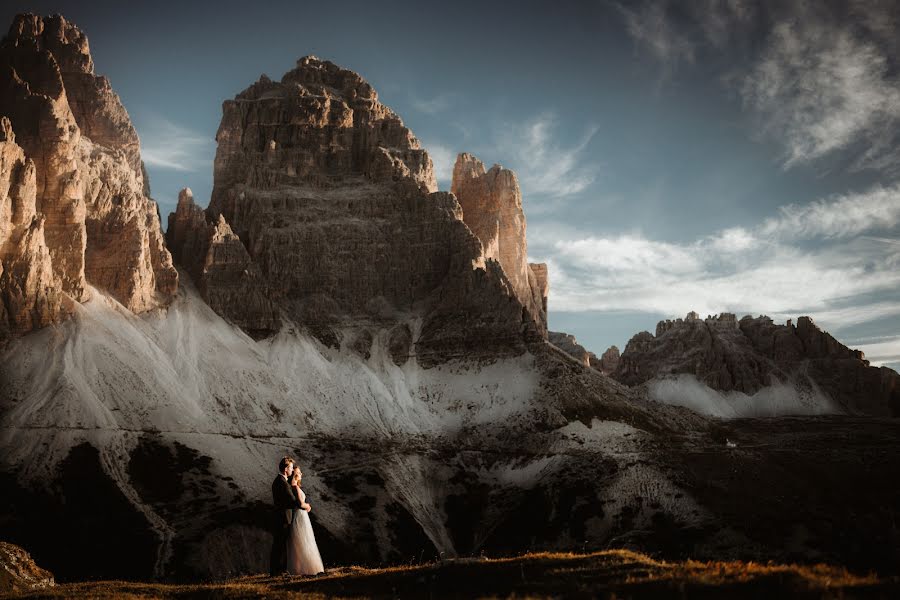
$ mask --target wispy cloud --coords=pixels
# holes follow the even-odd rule
[[[653,2],[645,2],[636,7],[628,7],[618,4],[616,5],[624,19],[627,30],[638,46],[647,52],[663,66],[664,78],[668,78],[681,62],[693,63],[695,54],[694,42],[673,21],[668,14],[668,2],[657,1]]]
[[[657,61],[662,66],[661,83],[666,83],[674,74],[681,64],[693,65],[698,62],[698,56],[710,47],[719,48],[735,42],[736,32],[747,28],[756,12],[756,6],[746,0],[691,0],[674,2],[669,0],[645,0],[639,3],[613,4],[623,18],[626,29],[638,48]]]
[[[523,196],[544,202],[529,202],[529,210],[534,213],[553,209],[563,199],[583,191],[594,182],[599,166],[585,159],[584,151],[597,132],[597,127],[588,127],[574,145],[566,146],[559,142],[557,133],[558,119],[554,113],[545,113],[520,124],[507,124],[498,132],[494,146],[487,154],[503,157],[503,163],[517,172]]]
[[[744,108],[755,118],[754,130],[784,146],[783,165],[786,169],[827,159],[849,171],[873,170],[895,176],[900,174],[900,43],[895,32],[900,25],[900,6],[895,2],[873,2],[862,0],[833,3],[793,0],[761,2],[742,0],[645,0],[639,3],[615,4],[624,21],[625,28],[637,46],[661,65],[664,83],[683,65],[711,68],[724,63],[715,59],[726,52],[730,57],[719,77],[738,92]]]
[[[741,92],[745,105],[756,112],[767,133],[782,140],[786,148],[785,167],[811,162],[841,150],[853,151],[851,169],[875,168],[882,170],[900,169],[897,128],[900,123],[900,87],[882,46],[862,36],[849,24],[800,9],[792,18],[775,24],[761,57],[743,81]]]
[[[900,227],[900,211],[891,211],[887,216],[877,211],[864,211],[847,227],[835,226],[829,216],[847,208],[848,197],[841,197],[803,207],[786,208],[754,228],[733,227],[686,243],[651,240],[637,233],[607,237],[589,236],[570,228],[561,227],[529,232],[529,247],[532,258],[550,263],[552,310],[567,312],[594,311],[630,311],[682,315],[693,309],[708,315],[724,311],[763,313],[779,319],[809,313],[831,328],[900,314],[900,301],[894,292],[900,287],[900,248],[867,239],[860,233]],[[854,203],[877,206],[887,190],[878,186],[868,193],[853,196]]]
[[[888,337],[882,341],[873,342],[859,345],[858,349],[862,350],[872,365],[877,366],[888,365],[900,363],[900,336]]]
[[[765,221],[761,228],[761,235],[768,236],[806,238],[823,237],[830,238],[854,236],[866,231],[893,228],[900,222],[900,184],[887,187],[878,185],[864,193],[847,194],[830,199],[816,201],[803,205],[792,204],[780,208],[778,215]]]
[[[430,143],[423,140],[422,145],[428,152],[432,160],[436,178],[439,184],[447,184],[442,186],[445,189],[449,189],[449,185],[452,179],[453,166],[457,155],[447,146],[440,143]]]
[[[424,114],[431,115],[435,115],[444,111],[451,107],[454,97],[452,93],[444,93],[428,98],[420,97],[414,94],[410,96],[410,102],[415,110]]]
[[[185,172],[197,172],[211,169],[215,150],[215,142],[214,138],[177,124],[158,115],[136,113],[135,122],[141,141],[141,157],[148,167]]]

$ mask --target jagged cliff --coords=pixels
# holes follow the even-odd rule
[[[515,173],[496,164],[487,172],[483,163],[470,153],[460,153],[457,158],[452,176],[451,191],[460,203],[464,222],[481,242],[484,258],[498,261],[510,283],[517,298],[536,321],[542,332],[546,335],[548,282],[546,264],[527,263],[526,221],[522,205],[522,197]]]
[[[784,325],[776,325],[770,318],[746,316],[739,320],[732,314],[726,313],[702,319],[693,311],[683,319],[660,321],[654,335],[645,331],[637,334],[629,341],[613,376],[627,385],[638,385],[667,375],[690,374],[714,390],[741,392],[750,396],[774,384],[788,383],[800,389],[820,390],[846,412],[900,416],[900,376],[891,369],[871,367],[862,352],[848,348],[823,331],[808,317],[800,317],[795,326],[790,320]]]
[[[422,364],[434,364],[453,358],[476,358],[518,354],[545,335],[547,282],[545,269],[539,279],[525,261],[525,224],[514,174],[503,172],[508,183],[503,200],[513,210],[500,213],[488,187],[462,195],[467,199],[484,194],[484,205],[464,211],[454,195],[437,191],[430,157],[399,117],[379,101],[376,91],[357,74],[315,57],[305,57],[277,82],[265,76],[225,104],[219,129],[212,198],[205,212],[183,198],[169,219],[168,242],[177,261],[189,271],[212,308],[238,325],[262,335],[275,333],[282,318],[303,326],[327,344],[337,346],[351,337],[371,337],[376,330],[398,328],[414,332],[410,352]],[[490,240],[482,244],[471,219],[481,219],[506,223],[504,249],[516,249],[515,262],[493,251]],[[245,256],[235,244],[232,252],[219,253],[215,273],[209,269],[210,245],[215,228],[224,228],[247,249]],[[248,303],[229,302],[252,290],[259,290]],[[341,334],[348,326],[363,332]]]
[[[5,275],[1,289],[4,303],[0,336],[23,333],[58,320],[71,310],[71,304],[89,299],[89,284],[107,291],[131,311],[140,312],[168,303],[177,288],[177,274],[164,243],[155,202],[150,199],[140,159],[138,138],[125,110],[105,77],[95,75],[86,36],[60,16],[18,15],[0,45],[0,116],[6,117],[3,127],[4,162],[0,200],[0,257]]]

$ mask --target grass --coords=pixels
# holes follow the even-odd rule
[[[288,577],[250,576],[214,583],[177,584],[106,581],[62,584],[49,589],[8,597],[29,598],[114,598],[133,599],[156,598],[176,599],[241,598],[468,598],[661,598],[900,598],[900,580],[855,575],[842,568],[823,565],[789,565],[734,562],[663,562],[629,550],[608,550],[586,554],[564,553],[535,553],[509,558],[469,558],[446,560],[429,564],[371,568],[353,566],[337,567],[318,577]]]

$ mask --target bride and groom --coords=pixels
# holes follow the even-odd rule
[[[295,466],[293,458],[283,457],[279,464],[279,474],[272,483],[272,495],[275,508],[274,538],[270,558],[270,574],[275,575],[286,573],[293,575],[313,575],[325,572],[316,543],[308,513],[311,508],[301,487],[302,472]]]

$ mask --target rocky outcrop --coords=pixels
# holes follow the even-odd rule
[[[890,369],[871,367],[861,351],[850,349],[816,326],[810,317],[800,317],[795,326],[790,320],[784,325],[777,325],[768,317],[744,317],[738,321],[733,314],[727,313],[702,319],[692,311],[683,319],[660,321],[654,335],[644,331],[635,335],[628,343],[613,376],[622,383],[636,385],[664,375],[688,373],[715,390],[726,391],[736,390],[751,395],[776,382],[791,382],[802,387],[816,386],[848,412],[900,416],[900,375]]]
[[[376,91],[357,74],[313,57],[305,57],[277,82],[265,76],[223,105],[223,117],[218,131],[212,199],[205,213],[181,203],[169,222],[168,241],[177,260],[190,272],[208,298],[220,277],[232,277],[236,270],[204,271],[210,224],[226,223],[247,252],[246,272],[259,274],[259,286],[284,317],[307,328],[327,345],[340,346],[339,332],[369,321],[388,330],[420,316],[423,320],[409,354],[425,365],[461,357],[494,356],[522,352],[528,342],[541,340],[541,324],[532,316],[543,299],[531,300],[526,309],[510,278],[496,261],[485,260],[480,242],[465,224],[459,202],[452,194],[437,191],[430,157],[399,117],[379,101]],[[254,319],[239,313],[251,308],[241,302],[230,315],[223,306],[213,308],[238,324]],[[395,360],[403,360],[405,341],[399,336]],[[526,279],[536,279],[525,262]]]
[[[548,284],[546,264],[529,265],[527,258],[526,223],[518,181],[514,172],[495,164],[491,169],[486,171],[483,163],[470,153],[460,153],[454,167],[451,189],[462,207],[464,221],[481,242],[485,258],[498,261],[521,303],[525,306],[541,330],[546,331],[546,300]]]
[[[613,373],[617,370],[620,359],[620,352],[617,346],[613,345],[604,352],[595,366],[599,370],[603,373],[609,375]]]
[[[585,366],[589,368],[600,361],[595,354],[589,351],[579,344],[573,335],[563,332],[556,332],[550,331],[548,334],[548,341],[564,352],[572,357]]]
[[[221,214],[215,223],[207,221],[205,211],[195,204],[191,190],[186,188],[180,191],[176,212],[170,214],[167,232],[167,242],[175,258],[191,275],[204,299],[215,311],[254,336],[263,337],[277,331],[280,326],[279,312],[268,295],[268,289],[258,267],[251,259],[246,249]]]
[[[167,303],[177,289],[177,275],[163,241],[155,202],[146,195],[148,188],[140,160],[138,137],[125,110],[106,78],[95,75],[86,36],[60,16],[45,18],[33,15],[18,15],[0,46],[0,114],[8,117],[19,145],[34,174],[35,194],[33,205],[37,221],[29,237],[18,236],[15,243],[31,244],[32,248],[7,248],[4,256],[18,256],[18,270],[22,273],[22,256],[38,253],[38,238],[43,237],[57,291],[76,303],[88,299],[88,284],[105,290],[132,311],[144,311]],[[41,327],[54,319],[44,317],[31,320],[31,327]],[[33,291],[23,289],[26,304],[48,304],[27,295]],[[18,332],[28,331],[24,320],[9,329]],[[12,293],[4,286],[3,293],[8,296]]]
[[[23,549],[16,545],[0,541],[0,593],[7,594],[14,594],[43,589],[55,586],[55,582],[53,574],[37,565],[28,553]]]
[[[619,360],[619,349],[615,346],[611,346],[599,359],[594,353],[589,351],[577,342],[576,338],[572,335],[564,332],[556,332],[550,331],[548,337],[548,341],[567,354],[574,358],[583,365],[594,369],[606,375],[610,375],[616,370]]]
[[[207,220],[205,211],[195,203],[191,188],[185,188],[180,191],[175,213],[169,213],[166,235],[166,242],[174,261],[188,271],[195,281],[199,281],[205,261],[212,232],[211,224]]]

